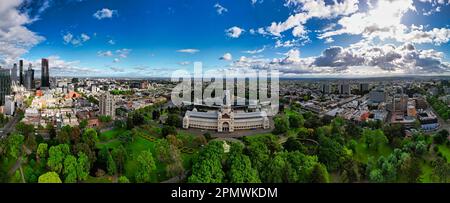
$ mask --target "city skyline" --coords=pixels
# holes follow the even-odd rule
[[[0,5],[0,21],[8,23],[0,23],[0,66],[9,69],[22,58],[26,64],[32,63],[36,73],[40,76],[41,58],[49,58],[50,76],[119,77],[169,77],[172,71],[180,69],[192,70],[194,61],[203,61],[204,70],[234,70],[238,71],[276,69],[282,73],[281,77],[367,77],[421,75],[450,75],[449,51],[450,29],[445,17],[450,13],[449,0],[410,0],[388,1],[345,0],[339,1],[297,0],[275,1],[271,0],[221,1],[159,1],[155,2],[141,1],[131,4],[119,0],[103,1],[75,0],[56,1],[48,0],[31,1],[27,0],[5,0]]]

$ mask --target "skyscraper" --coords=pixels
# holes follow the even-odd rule
[[[23,73],[24,69],[23,71],[23,60],[20,60],[19,63],[19,73],[20,81],[19,81],[20,83],[18,84],[22,85],[24,84],[24,80]]]
[[[6,69],[2,69],[0,66],[0,106],[3,106],[5,103],[5,98],[6,96],[11,94],[11,79],[10,70]]]
[[[41,63],[42,67],[41,74],[41,87],[45,87],[49,88],[50,87],[49,74],[49,63],[48,59],[43,58]]]
[[[99,100],[100,114],[100,115],[109,116],[114,120],[115,118],[115,101],[114,96],[108,93],[104,93],[106,94],[101,95]]]
[[[24,84],[23,84],[26,89],[31,90],[29,89],[34,89],[34,70],[32,68],[32,64],[30,64],[28,69],[29,70],[25,71],[24,82],[23,80]]]
[[[11,70],[11,82],[17,84],[17,65],[16,62],[13,66],[13,68]]]

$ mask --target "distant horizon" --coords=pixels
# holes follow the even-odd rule
[[[36,70],[40,69],[40,58],[50,59],[50,72],[56,75],[73,76],[136,77],[169,77],[172,71],[182,69],[192,70],[194,61],[202,61],[205,70],[279,70],[282,77],[298,78],[311,77],[347,77],[351,78],[406,75],[450,74],[450,44],[450,29],[449,25],[450,5],[447,1],[435,0],[294,0],[267,1],[257,0],[214,1],[196,0],[189,1],[165,0],[150,1],[136,0],[131,3],[120,0],[97,1],[79,0],[2,0],[0,22],[9,22],[0,24],[0,65],[9,69],[22,58],[26,64],[32,63]]]

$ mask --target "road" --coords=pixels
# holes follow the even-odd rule
[[[20,116],[19,113],[15,113],[17,114],[4,126],[3,130],[0,135],[0,139],[6,138],[7,135],[11,133],[14,129],[16,125],[19,121],[20,120]]]

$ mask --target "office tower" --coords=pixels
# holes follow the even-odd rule
[[[42,69],[41,70],[41,87],[45,87],[49,88],[50,87],[49,74],[49,63],[48,59],[44,59],[44,57],[41,62]]]
[[[15,105],[14,96],[10,95],[6,96],[5,97],[5,102],[4,111],[5,115],[10,115],[10,116],[14,115],[15,109]]]
[[[331,84],[326,83],[324,84],[322,84],[321,91],[323,94],[329,94],[331,90],[330,85]]]
[[[344,84],[340,84],[339,87],[339,94],[341,94],[350,95],[351,93],[350,84],[346,83],[342,83]]]
[[[2,69],[0,66],[0,106],[3,106],[5,103],[5,98],[6,96],[11,94],[11,79],[10,70],[6,69]]]
[[[100,115],[109,116],[114,120],[115,118],[115,101],[114,96],[108,93],[107,93],[100,95],[99,103],[100,111]]]
[[[15,84],[17,84],[17,66],[16,62],[13,66],[13,68],[11,70],[11,82]]]
[[[20,60],[19,63],[19,75],[20,79],[19,77],[20,81],[19,81],[20,83],[18,84],[22,85],[24,84],[24,80],[23,73],[24,69],[23,71],[23,60]]]
[[[30,64],[28,69],[29,70],[25,71],[24,82],[24,87],[28,90],[34,89],[34,70],[32,68],[32,64]]]
[[[360,83],[359,87],[359,91],[362,93],[369,91],[369,84],[367,83]]]

